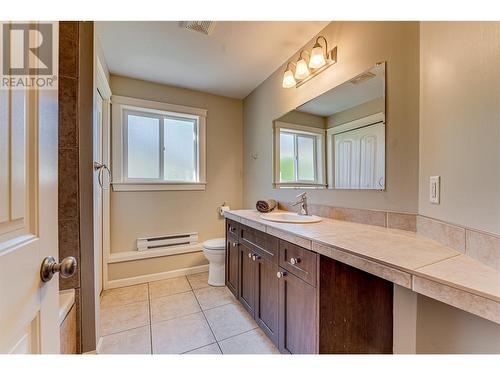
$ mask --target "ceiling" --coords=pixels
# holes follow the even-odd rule
[[[110,73],[165,84],[171,85],[237,98],[244,98],[278,68],[299,49],[329,23],[321,21],[303,22],[217,22],[213,31],[209,36],[185,29],[182,22],[174,21],[152,22],[132,22],[110,21],[108,22],[96,22],[96,29]]]

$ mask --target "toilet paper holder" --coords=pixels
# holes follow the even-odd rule
[[[230,210],[230,206],[225,204],[227,203],[225,202],[223,202],[221,206],[218,208],[219,216],[223,218],[224,216],[224,212]]]

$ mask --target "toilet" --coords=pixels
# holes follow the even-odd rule
[[[217,238],[215,239],[208,240],[203,243],[203,252],[205,256],[209,262],[209,273],[208,284],[214,286],[225,286],[225,238]]]

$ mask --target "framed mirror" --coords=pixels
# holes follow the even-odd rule
[[[289,187],[304,188],[357,189],[385,190],[385,63],[380,63],[365,72],[303,104],[274,121],[274,137],[273,148],[274,178],[273,185],[277,188]]]

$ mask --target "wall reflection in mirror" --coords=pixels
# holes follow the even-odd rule
[[[368,189],[385,190],[385,63],[380,63],[365,72],[303,104],[274,121],[274,139],[273,146],[274,168],[274,186],[279,188],[288,187],[301,187],[347,189]]]

